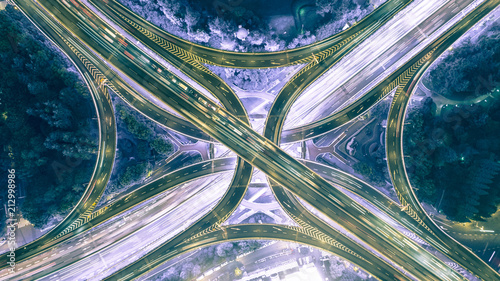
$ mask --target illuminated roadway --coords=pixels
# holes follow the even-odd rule
[[[89,221],[74,231],[74,236],[66,242],[25,262],[17,266],[26,268],[30,265],[30,272],[22,271],[16,278],[24,280],[34,280],[51,274],[69,266],[91,255],[98,253],[104,249],[124,240],[124,235],[131,236],[130,232],[123,234],[118,230],[111,233],[113,225],[107,222],[121,214],[127,212],[133,208],[140,205],[134,212],[138,212],[145,208],[145,204],[150,199],[161,193],[175,189],[167,194],[174,196],[173,198],[186,197],[186,193],[199,193],[196,184],[186,189],[185,184],[211,175],[224,175],[229,181],[237,158],[224,158],[204,162],[185,167],[168,174],[154,182],[145,185],[133,192],[123,196],[104,208],[93,214]],[[129,231],[134,231],[138,228],[144,228],[144,224],[149,225],[150,217],[143,215],[136,218]],[[198,201],[192,201],[180,204],[174,201],[159,210],[173,208],[177,205],[190,209],[195,209],[200,207],[190,206]],[[79,243],[82,238],[91,236],[92,244]],[[41,268],[52,263],[51,269],[36,273],[37,269]],[[177,217],[181,217],[186,211],[176,215],[172,215],[170,219],[175,221]],[[62,250],[67,252],[63,255],[50,255]],[[181,224],[189,221],[188,219],[178,220],[174,223]],[[222,193],[212,192],[212,196],[222,197]],[[135,237],[127,237],[135,240],[141,234],[131,234]],[[145,237],[141,240],[148,241],[149,237]],[[111,223],[118,221],[114,219]],[[106,259],[106,263],[111,262]]]
[[[326,69],[349,51],[355,45],[354,42],[360,42],[373,33],[378,27],[382,25],[403,7],[408,3],[398,3],[394,1],[389,3],[396,6],[381,20],[377,21],[378,26],[373,26],[361,35],[355,33],[354,40],[351,38],[337,45],[335,49],[339,47],[345,47],[344,44],[349,43],[351,48],[342,48],[343,52],[337,51],[334,56],[330,56],[326,61],[320,58],[320,62],[316,64],[312,63],[313,68],[308,68],[296,75],[280,94],[277,99],[277,104],[287,101],[290,106],[296,98],[290,98],[291,94],[296,96],[316,77],[322,74]],[[131,21],[127,20],[123,20],[123,15],[113,16],[115,21],[122,28],[126,29],[129,26],[128,30],[132,32],[141,41],[147,46],[155,50],[160,54],[167,55],[168,48],[162,48],[155,43],[164,45],[159,39],[153,36],[142,29],[137,29],[138,24],[128,25]],[[287,114],[282,112],[273,114],[273,108],[279,108],[286,112],[288,107],[280,105],[278,106],[272,106],[270,117],[279,120],[279,116],[284,116]],[[115,10],[110,8],[102,2],[96,1],[106,14],[116,14]],[[313,225],[317,226],[322,223],[316,219]],[[300,216],[303,211],[297,211],[295,215]],[[276,126],[268,126],[268,128],[276,128]],[[289,202],[288,206],[295,204]],[[113,6],[117,5],[113,2],[111,2]],[[365,22],[362,22],[358,24],[360,26]],[[300,79],[299,84],[295,81]],[[391,6],[389,5],[383,7],[386,8]],[[168,245],[162,248],[167,249]],[[287,93],[288,95],[282,94]]]
[[[382,26],[412,1],[406,0],[394,0],[388,1],[355,25],[329,39],[325,39],[325,44],[315,43],[308,49],[319,48],[315,57],[309,64],[292,77],[278,95],[269,114],[270,118],[266,122],[273,125],[270,130],[283,127],[278,121],[284,116],[301,93],[314,81],[338,61]],[[115,1],[90,0],[106,15],[122,28],[131,33],[134,37],[153,50],[165,57],[175,55],[187,62],[193,63],[194,59],[190,56],[195,48],[212,51],[212,49],[186,42],[161,30],[134,14]],[[315,133],[302,133],[298,128],[282,133],[286,136],[292,136],[289,141],[295,141],[315,137]],[[230,53],[238,62],[232,67],[248,67],[248,53]],[[275,61],[283,54],[279,52],[254,54],[256,56],[261,55]],[[180,41],[190,45],[178,45],[187,49],[182,50],[163,40],[169,38],[173,43]],[[218,61],[222,61],[226,53],[220,52]],[[320,130],[330,125],[322,126],[316,126],[315,130]],[[300,49],[285,51],[283,53],[296,52]],[[215,81],[210,83],[217,86],[219,82]],[[199,61],[194,61],[197,65],[201,68]],[[288,142],[289,138],[285,138],[283,142]],[[142,28],[147,22],[147,29]]]
[[[66,217],[60,224],[46,234],[35,241],[22,247],[16,251],[16,258],[18,262],[25,258],[59,243],[72,235],[67,235],[84,222],[93,210],[109,180],[114,161],[116,146],[116,132],[114,112],[109,95],[106,90],[106,86],[100,80],[105,72],[110,78],[114,76],[106,65],[97,63],[98,58],[91,53],[86,53],[85,60],[79,60],[82,56],[80,52],[75,53],[70,46],[78,47],[79,41],[73,41],[67,45],[53,28],[44,28],[44,33],[63,50],[80,69],[85,70],[83,77],[90,86],[98,110],[100,134],[99,150],[96,168],[93,176],[83,196],[84,199],[77,204],[71,214]],[[204,139],[201,134],[193,134],[191,130],[182,130],[184,124],[199,130],[190,123],[175,116],[155,106],[147,100],[143,103],[135,99],[137,93],[115,76],[111,88],[127,101],[155,117],[157,122],[163,122],[172,128],[177,128],[179,132],[183,133],[189,136]],[[63,33],[61,37],[70,40],[68,34]],[[180,123],[170,121],[176,118]],[[100,71],[96,72],[96,64]],[[37,19],[39,14],[33,14]],[[6,259],[5,254],[1,258]],[[92,79],[90,75],[95,75]],[[94,61],[95,63],[88,63]]]
[[[390,74],[386,79],[376,85],[360,98],[351,103],[346,107],[330,115],[313,122],[290,129],[284,129],[282,135],[281,143],[295,142],[316,137],[329,132],[334,129],[363,114],[379,101],[391,93],[399,83],[399,81],[406,70],[411,66],[411,62],[408,62]],[[360,88],[367,84],[367,82],[362,80],[360,86],[355,86],[356,88]],[[452,5],[448,5],[442,8],[448,8],[448,11],[455,7]],[[421,26],[424,30],[428,29],[424,26]],[[370,79],[370,77],[365,77],[365,79]],[[450,3],[454,3],[454,1],[450,1]]]
[[[408,252],[406,259],[413,262],[416,270],[411,270],[412,274],[420,279],[447,277],[454,279],[460,278],[441,262],[430,256],[417,246],[408,241],[389,226],[330,185],[266,140],[255,133],[244,123],[231,116],[229,112],[221,109],[201,95],[178,86],[166,84],[165,79],[157,78],[157,74],[151,69],[145,71],[141,68],[147,68],[147,63],[134,64],[139,51],[130,49],[129,53],[134,59],[126,59],[125,55],[113,51],[113,46],[104,41],[91,44],[101,54],[114,55],[108,59],[131,77],[143,77],[145,78],[139,83],[177,110],[183,115],[214,137],[231,148],[241,156],[298,195],[310,204],[321,210],[331,210],[326,212],[334,221],[336,217],[333,213],[350,221],[337,221],[342,225],[356,234],[362,240],[367,238],[359,232],[372,233],[377,245],[373,245],[371,240],[366,241],[380,252],[386,253],[390,251],[398,253],[394,259],[400,262]],[[78,32],[78,28],[73,24],[78,20],[74,19],[64,23],[86,42],[91,42],[95,39]],[[396,238],[408,245],[406,252],[401,250],[395,240]],[[386,236],[373,231],[377,226],[391,234]],[[200,226],[200,231],[215,224],[212,223]],[[227,210],[221,210],[219,217],[231,213]],[[415,252],[426,257],[422,259],[415,259]],[[432,263],[435,270],[428,270],[426,263]],[[181,94],[174,94],[172,90],[177,93],[183,91],[188,100]],[[313,188],[305,191],[300,189],[304,187]],[[44,5],[53,1],[42,1]],[[135,76],[134,73],[143,75]]]
[[[211,106],[216,107],[214,105]],[[241,132],[240,131],[240,133],[241,133]]]
[[[117,214],[114,210],[118,209],[119,210],[124,210],[130,207],[124,207],[127,206],[133,206],[133,203],[138,202],[156,194],[155,192],[148,192],[147,194],[138,198],[139,199],[129,201],[129,204],[123,204],[118,201],[113,204],[109,208],[107,207],[98,211],[97,214],[92,214],[92,219],[87,223],[83,226],[75,230],[76,233],[79,233],[86,229],[87,229],[91,226],[94,226],[107,219],[108,218],[113,216]],[[132,193],[129,197],[128,195],[127,198],[136,198],[137,196],[136,194],[134,197]],[[120,81],[114,81],[118,79],[113,79],[114,83],[121,85]],[[185,180],[189,180],[189,178],[185,178],[178,180],[180,181]],[[106,216],[102,215],[104,210],[106,210]],[[57,266],[50,267],[55,270]],[[58,242],[63,241],[63,239],[59,239]],[[183,169],[179,172],[185,172]],[[71,236],[67,236],[64,238],[68,238]],[[73,42],[76,44],[79,42]],[[107,73],[108,71],[102,71]],[[95,215],[99,215],[96,218]],[[22,257],[19,254],[18,257]],[[214,172],[214,169],[211,170]],[[226,164],[221,164],[224,165]]]
[[[108,16],[121,25],[124,29],[137,37],[142,33],[147,33],[156,38],[158,44],[163,41],[167,50],[176,54],[185,56],[186,61],[194,60],[200,63],[205,63],[228,67],[251,68],[262,68],[279,67],[309,62],[316,60],[320,57],[329,54],[332,48],[341,41],[375,24],[382,19],[385,19],[393,7],[401,5],[405,5],[412,1],[406,0],[388,1],[376,9],[369,15],[346,31],[337,34],[323,40],[304,47],[284,51],[265,53],[243,53],[221,50],[203,46],[182,39],[172,35],[162,30],[131,11],[116,1],[112,0],[88,0],[102,10]],[[128,22],[123,20],[128,18]],[[185,54],[180,54],[183,50]]]
[[[443,52],[475,23],[485,16],[500,3],[499,1],[488,1],[484,8],[470,16],[454,28],[455,32],[450,33],[450,35],[441,37],[428,63],[422,65],[419,69],[415,69],[414,74],[401,84],[395,95],[389,112],[386,139],[387,160],[390,174],[395,189],[402,206],[407,207],[406,212],[418,217],[422,225],[426,226],[431,234],[432,233],[443,242],[441,247],[436,247],[440,252],[449,251],[448,256],[463,267],[484,280],[489,280],[494,278],[498,278],[498,273],[491,269],[487,264],[468,249],[442,231],[428,216],[418,201],[409,181],[404,164],[404,157],[402,149],[403,144],[402,142],[404,122],[407,106],[411,95],[421,77],[432,61],[436,59]]]
[[[111,204],[93,214],[90,220],[75,230],[74,233],[82,233],[146,201],[146,200],[186,182],[212,174],[232,171],[236,162],[236,158],[223,158],[201,162],[166,174],[161,178],[138,189],[115,201]],[[335,253],[342,256],[365,268],[374,274],[382,273],[385,275],[396,276],[396,280],[406,280],[389,267],[378,260],[375,256],[369,259],[372,264],[368,267],[366,261],[366,255],[362,260],[356,253],[363,253],[367,251],[351,241],[346,246],[350,247],[355,253],[342,251],[342,245],[330,238],[325,239],[324,235],[320,237],[316,232],[306,231],[300,235],[307,235],[313,238],[313,240],[319,240],[315,237],[319,237],[332,243],[327,247],[335,248]],[[73,260],[66,255],[62,257],[55,257],[58,262],[50,268],[51,272],[56,271]],[[334,172],[337,178],[343,177],[339,172],[330,167],[323,166],[313,162],[308,162],[307,165],[314,169],[322,169],[330,174]],[[383,202],[383,195],[379,194],[374,188],[366,193],[371,196],[376,195]],[[49,270],[30,276],[30,280],[47,275]],[[38,267],[42,267],[46,264],[50,264],[53,260],[49,260],[44,263],[39,263]],[[41,255],[38,259],[45,261],[45,256]],[[350,189],[356,191],[356,186],[352,185]],[[282,238],[293,239],[293,236],[285,237]],[[32,267],[31,270],[36,271],[36,267]],[[23,276],[23,280],[28,280],[26,276]],[[371,188],[366,183],[364,187]],[[335,179],[331,175],[329,180]],[[274,236],[268,236],[269,240]],[[77,256],[81,258],[79,251]],[[211,235],[205,235],[202,237],[207,237]],[[353,181],[360,181],[354,178]],[[343,237],[336,237],[337,240]],[[317,244],[311,244],[310,245],[317,246]],[[396,211],[399,207],[395,206]],[[175,243],[168,243],[171,244],[175,246]],[[37,260],[31,260],[32,263]],[[170,246],[164,248],[169,249]]]
[[[448,26],[461,17],[460,11],[465,11],[474,0],[458,0],[454,1],[444,0],[426,1],[416,0],[390,21],[357,47],[355,51],[348,54],[335,64],[323,75],[307,88],[294,104],[290,110],[293,114],[287,117],[283,130],[307,124],[329,115],[362,96],[372,87],[384,80],[388,75],[397,69],[405,62],[443,32],[442,27]],[[313,100],[308,97],[312,95],[316,96]]]
[[[497,272],[491,269],[487,264],[465,247],[448,236],[427,217],[411,188],[405,170],[402,149],[402,130],[407,102],[409,101],[409,94],[401,94],[411,92],[411,88],[409,90],[405,88],[405,90],[396,92],[388,119],[387,135],[387,151],[390,174],[402,205],[406,206],[410,201],[410,207],[406,208],[405,212],[421,225],[416,225],[420,230],[416,231],[414,227],[408,229],[414,232],[424,240],[465,268],[484,280],[488,280],[499,277]],[[358,112],[357,108],[368,108],[399,84],[400,89],[417,85],[416,81],[433,60],[437,57],[477,21],[498,5],[499,1],[490,1],[473,13],[463,20],[447,33],[421,52],[421,56],[417,56],[390,77],[383,83],[378,86],[362,99],[355,103],[352,109],[346,108],[345,112],[353,117]],[[333,122],[325,130],[330,130],[342,124]],[[419,59],[427,57],[429,53],[433,55],[424,63]],[[337,115],[344,118],[342,110]]]
[[[88,72],[95,75],[94,79],[103,84],[103,78],[108,78],[110,81],[104,81],[103,85],[111,87],[114,91],[126,97],[138,109],[147,109],[148,114],[152,112],[159,113],[151,116],[159,122],[172,119],[174,117],[181,121],[183,120],[167,112],[156,107],[142,99],[138,102],[135,100],[136,96],[136,92],[130,89],[119,77],[114,74],[104,65],[96,60],[93,64],[88,61],[96,57],[86,52],[84,57],[82,53],[75,51],[75,47],[81,50],[81,44],[76,40],[72,40],[69,34],[64,34],[62,29],[56,27],[55,30],[60,32],[59,38],[53,33],[51,34],[56,41],[65,41],[58,44],[64,47],[72,46],[68,52],[82,69],[88,69]],[[24,246],[16,251],[16,261],[19,262],[53,246],[71,237],[74,232],[70,232],[87,220],[92,210],[86,211],[84,219],[80,218],[79,223],[67,228],[79,217],[81,207],[77,206],[76,210],[78,211],[74,217],[68,216],[62,224],[45,236],[29,244]],[[231,213],[232,209],[236,208],[243,196],[250,178],[252,167],[247,163],[240,159],[238,162],[234,179],[228,192],[230,196],[225,196],[223,201],[221,201],[218,208],[220,213]],[[102,171],[102,179],[97,180],[100,184],[99,192],[94,191],[92,194],[96,204],[99,199],[109,178],[111,169],[114,159],[114,155],[116,142],[115,138],[111,139],[105,135],[105,140],[109,140],[108,145],[113,145],[112,149],[106,148],[106,154],[101,153],[98,163],[101,163],[102,167],[110,169],[106,173]],[[213,211],[208,217],[203,219],[203,224],[214,224],[218,222],[217,212]],[[110,131],[115,132],[113,110],[104,111],[102,120],[112,120],[113,129]],[[228,105],[229,109],[238,108],[235,112],[242,116],[247,116],[239,102],[233,106]],[[39,17],[37,22],[41,23],[43,19],[40,14],[30,11],[29,15]],[[5,268],[7,258],[6,254],[1,256],[2,263],[1,267]],[[44,28],[45,31],[53,32],[52,28]],[[108,95],[106,95],[106,99],[112,108]],[[21,7],[29,9],[33,7],[26,5]],[[51,27],[47,20],[45,27]],[[187,136],[193,136],[188,131]],[[102,73],[108,74],[104,77]],[[97,72],[97,68],[102,71]],[[179,128],[179,126],[174,126],[174,128]],[[183,132],[182,128],[178,131]],[[57,235],[56,239],[52,239]]]
[[[405,238],[389,225],[382,221],[345,195],[333,188],[329,184],[265,139],[252,131],[246,124],[231,116],[228,112],[209,102],[205,98],[183,85],[170,75],[165,75],[168,80],[158,78],[152,67],[148,70],[149,58],[143,63],[136,61],[136,56],[146,57],[136,49],[128,47],[124,54],[113,49],[121,43],[100,40],[92,34],[92,29],[84,26],[79,27],[77,19],[69,15],[65,18],[61,15],[57,17],[75,33],[86,42],[97,41],[94,48],[116,66],[131,77],[143,77],[140,82],[144,87],[152,92],[157,92],[157,97],[176,109],[187,119],[193,122],[230,148],[255,166],[268,173],[270,177],[290,189],[312,205],[326,206],[321,210],[330,210],[326,213],[332,218],[343,217],[338,223],[355,233],[362,240],[366,241],[378,251],[396,253],[394,259],[400,261],[404,259],[413,260],[416,270],[412,270],[412,274],[423,279],[430,277],[460,279],[459,275],[454,272],[442,262],[428,254],[421,248]],[[304,194],[300,187],[309,186],[315,194],[308,193]],[[367,237],[359,232],[375,237],[375,243],[367,241]],[[407,243],[404,252],[398,247]],[[263,153],[268,159],[260,159]],[[50,11],[55,11],[54,7],[50,7]],[[137,62],[142,67],[135,67]],[[331,189],[328,193],[323,190]]]
[[[198,163],[188,167],[183,168],[168,174],[161,178],[117,200],[112,204],[92,215],[92,219],[74,231],[77,233],[82,233],[127,210],[163,192],[181,184],[201,177],[215,173],[227,172],[232,171],[236,160],[235,158],[222,158]],[[311,161],[305,161],[305,164],[314,171],[333,183],[341,185],[351,191],[367,200],[376,201],[376,206],[390,216],[394,214],[403,225],[407,225],[415,222],[405,212],[400,212],[400,206],[377,190],[356,178],[330,167]],[[377,267],[371,266],[366,267],[363,263],[365,261],[361,259],[361,264],[357,255],[352,255],[348,259],[367,270],[373,274],[377,274]],[[218,236],[217,240],[212,239],[212,236],[207,234],[196,240],[214,243],[227,240],[223,237]],[[55,271],[59,269],[71,260],[68,256],[57,258],[62,261],[51,267],[51,271]],[[345,252],[339,252],[339,248],[328,244],[327,246],[336,250],[335,254],[346,257]],[[312,240],[316,241],[318,236],[311,233],[302,231],[301,235],[309,235]],[[266,235],[267,231],[262,231],[261,238],[273,238],[273,235]],[[42,274],[32,276],[33,279],[38,276],[48,275],[48,270]],[[314,246],[318,244],[303,241],[300,243],[304,243]],[[418,232],[418,223],[417,228],[413,227],[414,232]],[[167,251],[170,247],[165,247],[165,251],[158,251],[163,252]],[[292,228],[299,232],[301,228]],[[43,267],[45,263],[41,263],[38,267]],[[277,227],[283,230],[283,225]],[[190,175],[187,177],[181,177],[186,174]],[[45,256],[40,256],[40,261]],[[49,259],[46,263],[52,262]],[[23,280],[28,280],[24,276]],[[240,228],[238,225],[233,227]],[[176,252],[177,255],[182,252]],[[254,233],[255,229],[250,232]],[[287,237],[280,237],[283,239]]]
[[[414,221],[421,223],[416,225],[412,224],[408,229],[415,232],[427,242],[465,268],[477,268],[476,274],[486,280],[498,275],[487,264],[466,248],[445,234],[425,215],[408,182],[403,161],[402,146],[402,130],[397,130],[398,135],[396,139],[392,137],[396,135],[394,128],[400,129],[404,122],[404,112],[406,104],[409,99],[409,95],[396,95],[391,112],[400,116],[389,115],[388,121],[387,136],[392,136],[387,141],[389,167],[398,167],[391,169],[391,176],[398,193],[398,198],[402,199],[401,194],[412,194],[409,200],[407,196],[405,201],[401,201],[404,207],[406,201],[413,202],[417,207],[412,206],[414,210],[419,210],[418,216]],[[441,47],[429,60],[437,58],[440,53],[450,45],[477,21],[494,8],[499,2],[490,1],[488,5],[484,5],[482,10],[475,14],[475,20],[466,19],[445,34],[407,63],[383,82],[357,102],[334,115],[327,121],[323,121],[323,125],[311,124],[313,132],[303,132],[298,136],[303,138],[307,136],[315,137],[345,124],[345,120],[351,120],[369,108],[400,84],[407,83],[408,77],[417,73],[422,74],[423,70],[418,69],[422,64],[422,58],[426,57],[428,53],[438,47]],[[275,103],[271,108],[269,117],[263,135],[277,144],[280,140],[280,134],[288,108],[280,104],[275,111]],[[278,201],[283,202],[289,201],[288,205],[294,205],[291,196],[277,186],[272,185]],[[404,211],[414,217],[412,209]],[[404,178],[392,173],[399,173],[404,173]],[[282,203],[282,207],[287,211],[287,205]],[[430,61],[424,64],[424,69],[429,65]],[[267,124],[273,119],[278,121],[271,122],[271,126]],[[289,137],[285,142],[291,141]],[[395,177],[400,182],[395,182]],[[437,241],[432,239],[437,236]],[[280,96],[278,95],[277,102]]]
[[[16,258],[19,262],[23,257],[20,252],[27,248],[30,251],[39,251],[45,248],[48,243],[63,233],[65,233],[81,224],[81,218],[88,215],[93,211],[103,192],[108,182],[113,166],[116,147],[116,129],[114,111],[108,94],[104,89],[99,88],[95,80],[91,78],[89,71],[80,72],[84,80],[87,84],[93,99],[97,114],[97,118],[99,129],[99,144],[96,163],[92,176],[80,200],[70,213],[59,224],[37,240],[16,251]],[[69,56],[70,60],[76,65],[78,70],[86,70],[83,64],[73,53],[67,45],[57,44],[57,40],[53,32],[44,32],[47,37]],[[5,253],[2,257],[2,267],[6,265]]]

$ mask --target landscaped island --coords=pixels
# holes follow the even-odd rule
[[[405,130],[404,149],[406,155],[411,156],[405,159],[412,185],[418,189],[417,194],[422,200],[434,205],[451,219],[463,222],[488,218],[495,212],[500,201],[500,102],[498,91],[500,84],[500,45],[498,41],[500,34],[500,23],[494,23],[477,40],[466,39],[448,53],[432,67],[423,81],[434,95],[424,100],[418,109],[410,112],[408,118],[409,124]]]
[[[53,215],[63,216],[69,212],[82,195],[91,176],[95,163],[98,142],[96,114],[92,99],[82,79],[67,58],[29,22],[27,18],[11,6],[7,6],[5,10],[0,12],[0,135],[0,146],[4,151],[12,151],[18,182],[18,195],[23,205],[18,205],[23,216],[37,227],[43,227]],[[7,157],[2,157],[2,171],[6,171],[10,163]],[[7,195],[7,185],[1,185],[0,196]]]

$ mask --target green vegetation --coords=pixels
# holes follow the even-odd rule
[[[148,168],[148,163],[146,162],[142,162],[144,163],[139,163],[134,165],[128,166],[125,171],[120,177],[119,182],[122,186],[126,186],[130,184],[135,180],[142,178],[145,174]]]
[[[390,105],[390,101],[386,99],[377,104],[376,106],[371,109],[366,119],[377,119],[373,124],[377,123],[378,124],[374,127],[370,125],[364,128],[356,137],[352,145],[355,148],[356,152],[354,156],[360,161],[351,166],[355,172],[365,177],[365,179],[376,186],[381,187],[386,186],[390,179],[389,177],[387,163],[385,159],[386,154],[384,145],[379,145],[380,133],[383,129],[380,124],[383,119],[385,119],[388,114]]]
[[[500,85],[500,44],[498,44],[500,33],[500,22],[496,22],[488,29],[487,34],[479,37],[476,42],[471,42],[470,38],[466,39],[460,46],[453,49],[437,65],[430,69],[424,80],[424,84],[428,86],[433,92],[449,98],[456,99],[474,98],[486,94],[493,89]]]
[[[151,150],[147,141],[141,140],[139,140],[138,139],[136,148],[137,152],[137,157],[139,161],[143,161],[148,159],[149,158],[151,154]]]
[[[156,152],[160,154],[167,155],[172,153],[174,149],[173,145],[169,139],[165,140],[165,139],[161,137],[156,137],[150,144],[150,145]]]
[[[422,199],[442,210],[449,218],[459,221],[482,220],[491,216],[497,209],[500,202],[500,120],[500,100],[453,106],[446,106],[436,115],[436,106],[430,97],[423,102],[421,108],[409,113],[410,128],[405,131],[404,145],[405,149],[407,167],[412,185],[418,188],[417,194]],[[498,90],[500,83],[500,46],[497,39],[500,34],[500,23],[493,24],[477,39],[466,38],[460,45],[452,50],[427,73],[423,81],[433,92],[451,99],[467,101]]]
[[[370,161],[369,163],[363,162],[359,162],[353,165],[353,170],[361,175],[362,175],[368,179],[373,183],[376,185],[380,186],[385,185],[384,173],[384,167],[385,169],[383,162],[379,163],[380,162],[374,162]]]
[[[131,134],[126,138],[118,142],[119,158],[129,160],[121,162],[120,167],[116,169],[119,173],[117,179],[116,186],[125,187],[140,179],[145,176],[146,172],[150,168],[149,161],[154,159],[152,156],[160,156],[159,158],[171,155],[174,152],[175,148],[171,140],[162,135],[156,133],[154,129],[157,124],[143,117],[137,112],[131,108],[121,103],[115,104],[115,110],[118,120],[117,125],[119,131],[126,131]]]
[[[500,126],[500,101],[496,100],[492,103],[485,103],[444,108],[440,115],[435,115],[433,102],[429,97],[419,110],[411,112],[408,119],[410,123],[409,128],[405,130],[405,154],[411,156],[405,159],[412,185],[418,189],[417,194],[421,199],[437,206],[450,218],[459,221],[480,220],[488,217],[495,212],[500,201]]]
[[[148,140],[152,135],[152,130],[147,125],[143,123],[138,121],[131,113],[126,110],[119,103],[116,107],[116,112],[118,112],[120,120],[121,119],[125,123],[127,130],[140,140]]]
[[[464,222],[471,220],[482,220],[491,216],[497,209],[500,202],[500,123],[500,100],[444,107],[436,116],[436,106],[430,97],[422,103],[421,108],[410,113],[408,119],[411,125],[405,132],[404,143],[407,166],[412,185],[418,189],[417,194],[421,199],[438,207],[451,219]],[[449,53],[430,70],[424,81],[433,92],[452,99],[466,101],[497,90],[500,85],[500,46],[497,39],[500,34],[500,23],[492,24],[475,42],[468,38]]]
[[[0,132],[0,148],[12,150],[17,175],[20,182],[20,187],[26,190],[26,197],[20,209],[24,217],[36,226],[41,227],[46,224],[50,216],[58,214],[63,215],[73,207],[81,196],[91,176],[97,148],[96,134],[91,134],[95,109],[92,104],[90,95],[80,77],[73,71],[70,62],[18,11],[14,10],[10,5],[5,10],[0,12]],[[10,162],[3,160],[0,164],[5,171]],[[7,185],[2,185],[2,194],[6,194]]]

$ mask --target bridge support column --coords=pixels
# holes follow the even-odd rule
[[[301,143],[301,157],[302,159],[306,159],[306,154],[307,150],[306,143],[307,142],[303,141]]]
[[[215,144],[211,143],[209,145],[209,159],[214,159],[215,157],[214,145]]]

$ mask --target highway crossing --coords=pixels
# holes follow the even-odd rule
[[[420,280],[461,280],[462,278],[447,265],[426,252],[416,244],[405,238],[400,233],[355,202],[312,171],[289,156],[273,143],[280,139],[270,141],[254,132],[248,126],[248,121],[244,122],[240,120],[241,114],[229,108],[224,109],[183,83],[179,78],[163,70],[144,54],[138,50],[124,45],[120,40],[115,41],[110,37],[117,36],[108,28],[101,29],[97,26],[104,26],[103,22],[74,25],[81,20],[82,13],[68,13],[57,1],[39,1],[53,12],[61,23],[103,57],[133,79],[142,78],[137,81],[161,100],[173,108],[203,131],[235,151],[241,158],[248,161],[240,160],[241,165],[246,165],[247,169],[237,167],[231,190],[240,193],[235,203],[233,196],[226,196],[212,213],[212,219],[205,218],[196,223],[190,239],[181,239],[179,245],[189,242],[199,246],[198,238],[225,229],[222,240],[210,238],[209,243],[228,239],[229,230],[219,227],[241,200],[249,180],[249,172],[246,179],[242,170],[251,171],[251,164],[267,173],[269,177],[294,194],[321,210],[331,210],[324,213],[350,231],[361,240],[367,243],[397,264],[412,263],[404,269]],[[146,266],[134,263],[112,275],[112,279],[121,276],[127,279],[137,276],[160,264],[159,262],[149,262],[145,258]],[[476,21],[497,5],[499,1],[490,1],[475,10],[471,17]],[[463,31],[471,27],[470,19],[457,30]],[[88,27],[93,25],[104,32],[98,34]],[[405,280],[398,274],[393,272],[391,276],[398,280]],[[172,249],[172,255],[164,258],[170,258],[181,252]],[[385,265],[386,270],[385,275],[389,276],[390,266]],[[498,279],[498,274],[485,276]],[[84,9],[84,14],[90,17],[91,13]],[[20,7],[27,9],[23,3],[17,3]],[[264,235],[254,235],[253,238],[262,238]],[[296,207],[301,205],[290,201]],[[315,225],[315,229],[325,229]],[[488,266],[484,264],[484,269],[489,270]],[[379,271],[379,278],[384,279]],[[100,35],[106,40],[98,39]],[[307,228],[305,223],[301,229]],[[459,34],[456,30],[454,35]]]

